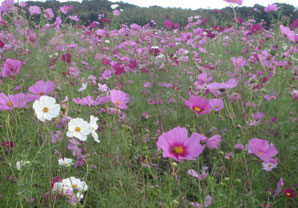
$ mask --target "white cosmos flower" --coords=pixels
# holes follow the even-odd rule
[[[98,139],[98,133],[97,135],[96,131],[98,128],[98,126],[96,122],[99,120],[98,118],[93,116],[93,115],[90,116],[90,120],[89,127],[90,125],[91,134],[94,140],[98,143],[100,142]]]
[[[98,90],[103,92],[107,92],[108,88],[109,87],[105,84],[101,85],[103,84],[98,83]]]
[[[68,167],[72,165],[73,165],[73,159],[69,158],[61,158],[57,160],[59,161],[58,162],[60,166]]]
[[[112,5],[111,6],[112,10],[113,10],[119,7],[119,5],[118,4],[114,4]]]
[[[73,191],[84,192],[88,190],[88,186],[85,181],[81,181],[81,180],[72,176],[68,178],[62,180],[63,187],[65,187],[67,189],[72,189]]]
[[[56,104],[56,102],[55,98],[47,96],[41,96],[39,100],[35,100],[33,104],[33,108],[35,111],[35,113],[40,121],[45,122],[45,120],[51,120],[59,115],[60,109],[60,105],[58,104]]]
[[[81,92],[85,90],[86,90],[86,89],[88,85],[87,83],[82,83],[82,87],[77,90],[80,92]]]
[[[80,140],[81,141],[85,141],[87,140],[87,136],[89,135],[91,131],[89,127],[89,123],[85,121],[81,118],[74,118],[76,119],[71,119],[68,124],[68,128],[67,135],[69,137],[74,137]]]
[[[52,190],[53,193],[57,193],[63,195],[67,193],[67,190],[72,191],[72,189],[65,187],[64,186],[61,182],[56,182],[53,187]]]
[[[26,161],[20,160],[22,161],[17,161],[16,164],[16,168],[19,170],[23,169],[22,168],[22,167],[26,167],[26,165],[28,165],[32,162],[28,161]]]

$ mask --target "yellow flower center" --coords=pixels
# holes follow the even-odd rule
[[[43,110],[43,112],[47,113],[49,110],[47,107],[44,107]]]
[[[291,193],[287,192],[286,194],[287,196],[291,196]]]
[[[178,155],[183,153],[183,149],[182,146],[178,146],[180,147],[174,147],[174,150],[177,155],[178,153]]]
[[[260,155],[261,153],[261,151],[259,151],[258,150],[257,155]]]
[[[74,189],[78,188],[78,185],[77,184],[73,184],[72,186]]]
[[[7,143],[4,145],[7,147],[10,145]]]
[[[44,92],[40,92],[41,97],[43,94],[44,96]]]
[[[198,107],[194,107],[193,109],[197,112],[198,112],[198,113],[202,111],[202,109]]]
[[[76,132],[80,132],[81,130],[81,128],[80,127],[76,127],[75,130]]]
[[[271,56],[267,56],[267,59],[268,61],[271,60],[272,57]]]
[[[6,104],[10,107],[14,106],[12,105],[14,104],[10,101]]]
[[[118,104],[116,105],[120,105],[120,101],[115,102]]]
[[[272,167],[272,164],[269,164],[268,167]]]
[[[217,105],[215,105],[216,110],[218,108],[220,107]]]

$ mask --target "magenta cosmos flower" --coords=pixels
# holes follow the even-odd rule
[[[179,162],[183,162],[183,160],[195,160],[202,152],[204,148],[204,146],[200,144],[200,135],[197,133],[193,133],[188,139],[188,132],[186,128],[179,127],[175,127],[175,128],[169,131],[162,134],[159,138],[157,142],[157,147],[163,151],[163,157],[166,158],[171,158]]]
[[[248,145],[248,149],[249,153],[253,153],[254,154],[260,159],[265,162],[277,163],[277,157],[275,160],[273,157],[278,154],[278,150],[276,148],[271,142],[270,146],[268,140],[264,140],[256,138],[252,138],[251,140],[250,138]]]
[[[209,103],[209,101],[202,97],[196,96],[190,96],[189,100],[185,100],[185,105],[187,105],[192,111],[196,113],[196,115],[203,114],[209,114],[212,108],[212,107]]]
[[[5,77],[9,77],[17,75],[20,71],[20,69],[22,65],[21,61],[17,60],[9,59],[8,57],[5,62],[3,66],[2,76]]]
[[[129,100],[129,95],[120,90],[111,90],[110,93],[111,102],[118,108],[121,109],[126,109],[129,108],[125,105],[129,102],[130,98]]]
[[[28,94],[27,97],[27,101],[30,102],[38,99],[42,96],[45,95],[49,95],[54,89],[55,91],[55,87],[54,83],[48,80],[45,82],[42,80],[38,81],[37,81],[34,85],[29,88],[29,92],[34,93],[32,94]]]

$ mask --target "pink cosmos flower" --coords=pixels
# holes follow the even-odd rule
[[[265,162],[277,163],[277,159],[274,159],[273,157],[278,154],[278,150],[276,148],[271,142],[270,146],[268,140],[264,140],[256,138],[253,138],[249,140],[248,147],[248,152],[251,153],[255,154],[258,158]]]
[[[166,158],[171,158],[179,162],[183,162],[183,160],[195,160],[202,152],[204,148],[204,146],[200,144],[200,135],[197,133],[193,133],[188,139],[188,132],[186,128],[179,127],[175,127],[175,128],[169,131],[162,134],[159,138],[157,142],[157,147],[163,151],[163,157]]]
[[[120,14],[119,10],[113,10],[113,15],[116,16],[120,16]]]
[[[242,5],[242,0],[223,0],[230,3],[239,4],[237,5]]]
[[[270,12],[277,11],[279,11],[277,10],[281,7],[277,7],[277,4],[276,6],[273,2],[272,4],[268,4],[268,6],[264,8],[264,11],[268,13]]]
[[[207,148],[212,149],[218,149],[219,145],[221,141],[221,137],[220,135],[216,135],[209,138],[209,139],[206,137],[202,135],[200,135],[200,143],[202,144],[206,144]]]
[[[222,99],[213,99],[209,100],[209,102],[211,106],[214,111],[219,111],[224,108],[224,101],[223,103]]]
[[[286,36],[291,42],[295,43],[296,41],[296,37],[297,37],[295,32],[290,29],[289,27],[285,27],[284,25],[280,25],[280,29],[282,34]]]
[[[28,9],[31,15],[41,14],[41,10],[40,7],[36,6],[30,6],[29,9]]]
[[[111,101],[117,108],[122,109],[127,109],[128,107],[126,105],[129,101],[130,100],[129,95],[120,90],[111,90],[110,93]]]
[[[59,9],[63,14],[67,14],[68,12],[71,8],[70,6],[64,5],[64,6],[59,8]]]
[[[14,76],[18,74],[19,74],[20,70],[20,69],[22,65],[21,61],[17,60],[9,59],[8,57],[5,62],[3,66],[2,76],[5,77],[9,77]]]
[[[7,12],[14,8],[14,0],[6,0],[4,1],[3,1],[0,8],[0,12],[4,12],[7,11]]]
[[[29,92],[33,93],[32,94],[28,94],[27,97],[27,101],[30,102],[39,99],[40,97],[41,96],[50,94],[51,92],[55,90],[55,86],[54,83],[48,80],[45,82],[42,80],[38,80],[33,86],[29,87]]]
[[[51,20],[54,16],[54,14],[51,8],[48,8],[44,10],[44,15],[43,16],[49,20]]]
[[[209,101],[202,97],[197,96],[193,96],[191,95],[189,99],[190,100],[185,100],[184,104],[188,106],[196,115],[205,114],[209,114],[212,108],[212,107],[209,103]]]
[[[74,15],[75,16],[68,16],[68,18],[76,22],[80,20],[79,19],[78,16]]]
[[[227,81],[228,82],[220,83],[214,82],[206,86],[208,88],[206,89],[213,90],[227,89],[231,89],[237,86],[238,85],[238,81],[235,79],[233,78]]]
[[[24,108],[26,104],[25,94],[21,93],[13,95],[8,95],[7,97],[4,93],[0,93],[0,111],[13,110],[15,108]]]
[[[266,50],[264,50],[260,55],[259,53],[258,57],[263,67],[270,67],[272,62],[273,60],[274,62],[274,57]]]
[[[281,177],[277,185],[277,188],[274,192],[273,197],[274,197],[278,196],[281,192],[283,185],[284,187],[284,182],[282,178]]]

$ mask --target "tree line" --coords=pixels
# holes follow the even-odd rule
[[[182,27],[186,26],[188,22],[188,17],[200,15],[202,20],[204,19],[207,26],[215,25],[224,26],[227,22],[231,22],[234,17],[233,11],[231,7],[226,7],[220,10],[200,9],[195,10],[178,8],[165,8],[158,6],[152,6],[148,8],[139,7],[134,5],[122,2],[116,2],[120,6],[116,9],[121,9],[120,16],[115,17],[111,8],[111,4],[116,4],[106,0],[84,0],[81,2],[61,2],[53,0],[48,0],[44,2],[32,1],[27,2],[27,7],[35,5],[45,9],[50,8],[57,14],[58,9],[65,5],[72,5],[75,7],[69,11],[69,15],[77,15],[80,19],[80,24],[87,25],[95,21],[99,21],[98,16],[100,14],[104,14],[104,18],[108,21],[113,18],[117,18],[117,21],[113,22],[115,27],[125,23],[129,25],[135,23],[142,26],[149,23],[153,20],[157,23],[155,26],[159,28],[163,26],[165,19],[168,18],[174,23],[178,24]],[[298,18],[298,8],[288,4],[275,3],[281,8],[279,12],[268,13],[264,12],[264,7],[258,4],[254,5],[254,7],[235,7],[237,17],[245,21],[249,19],[254,19],[257,23],[264,22],[269,28],[273,21],[279,20],[286,24],[293,22],[294,20]]]

